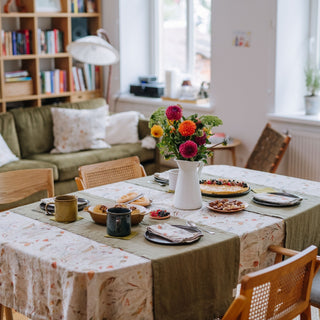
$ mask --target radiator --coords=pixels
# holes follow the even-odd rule
[[[288,130],[292,138],[290,142],[289,147],[287,151],[287,175],[305,179],[320,181],[320,135],[316,133],[294,130]]]

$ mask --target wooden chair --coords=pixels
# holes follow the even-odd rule
[[[315,274],[312,284],[312,286],[310,296],[310,304],[314,307],[318,308],[319,310],[319,317],[320,315],[320,257],[318,256],[316,261]],[[279,263],[283,260],[284,256],[291,257],[299,253],[299,251],[297,251],[273,245],[268,248],[268,250],[276,253],[275,263]]]
[[[223,320],[244,320],[248,319],[257,320],[265,320],[272,319],[283,320],[292,319],[300,314],[302,319],[307,320],[311,320],[310,297],[311,288],[315,270],[317,255],[317,247],[311,246],[287,260],[286,260],[264,269],[244,276],[241,282],[240,294],[233,302],[222,319]]]
[[[11,204],[15,202],[26,198],[36,192],[46,190],[48,197],[54,197],[54,182],[52,169],[30,169],[11,171],[0,173],[0,204],[8,204],[8,208],[12,208]],[[18,313],[11,311],[13,310],[0,304],[0,320],[4,319],[9,320],[28,319],[28,318]]]
[[[275,173],[286,150],[291,139],[290,135],[285,135],[280,133],[271,127],[270,123],[267,123],[252,152],[249,158],[245,167],[251,169],[274,173]]]
[[[53,171],[49,167],[44,169],[31,169],[19,170],[4,172],[0,173],[0,204],[8,204],[24,199],[33,194],[39,191],[47,190],[47,197],[54,197],[54,192]]]
[[[89,165],[79,167],[79,177],[76,177],[75,180],[77,184],[78,190],[82,190],[98,186],[141,177],[146,176],[146,173],[137,156],[131,157],[115,160]]]

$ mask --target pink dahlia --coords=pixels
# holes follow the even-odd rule
[[[199,136],[195,137],[195,140],[196,144],[200,146],[200,145],[204,145],[206,143],[206,139],[207,137],[205,131],[202,136]]]
[[[166,110],[166,115],[169,121],[170,120],[180,120],[182,116],[182,109],[181,107],[177,105],[172,105],[174,106],[169,106]]]
[[[181,155],[185,158],[191,158],[197,155],[198,149],[197,145],[195,142],[191,141],[186,141],[186,142],[181,144],[179,147],[179,151]]]

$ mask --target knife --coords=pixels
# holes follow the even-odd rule
[[[142,193],[132,199],[125,202],[122,204],[128,204],[135,201],[136,200],[143,197],[145,195]]]

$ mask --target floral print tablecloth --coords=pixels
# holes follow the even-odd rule
[[[71,320],[88,319],[152,319],[152,279],[151,262],[144,258],[93,241],[44,223],[7,211],[0,214],[0,300],[3,304],[14,307],[35,319],[67,319]],[[191,220],[201,225],[231,232],[239,236],[241,249],[239,279],[246,273],[265,267],[273,263],[273,256],[267,253],[267,247],[271,244],[283,244],[285,227],[282,219],[244,211],[235,215],[223,215],[212,212],[204,206],[200,210],[190,211],[176,210],[173,206],[173,194],[132,184],[128,182],[120,182],[84,191],[94,195],[115,200],[125,193],[132,191],[142,192],[153,201],[150,210],[160,208],[169,210],[171,214],[183,219]],[[282,176],[235,167],[214,165],[203,168],[203,173],[232,178],[292,192],[298,192],[316,195],[320,195],[320,183]]]
[[[0,302],[5,305],[13,307],[35,320],[62,319],[74,320],[85,319],[91,320],[112,319],[152,319],[152,278],[151,261],[117,249],[93,241],[44,223],[8,211],[0,213]]]

